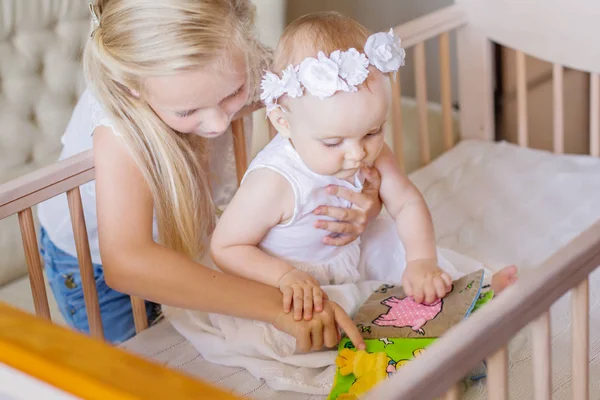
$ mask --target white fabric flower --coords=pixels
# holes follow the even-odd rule
[[[262,80],[260,85],[261,89],[260,99],[267,105],[273,104],[275,100],[284,94],[284,88],[280,79],[277,75],[269,71],[267,71]]]
[[[310,57],[303,60],[299,67],[298,77],[303,86],[313,95],[322,99],[333,95],[336,91],[341,90],[350,91],[349,86],[338,76],[339,68],[336,62],[327,57],[323,52],[318,52],[318,59]]]
[[[355,48],[351,48],[344,52],[337,50],[331,54],[330,58],[338,64],[340,77],[342,77],[350,87],[351,91],[353,92],[357,90],[355,86],[363,83],[367,77],[369,72],[368,69],[369,61],[365,55],[358,52]]]
[[[373,34],[368,38],[364,48],[370,63],[375,66],[381,71],[385,73],[395,71],[404,65],[405,57],[405,51],[401,46],[400,39],[394,35],[392,28],[388,33],[381,32]]]
[[[299,80],[297,74],[299,68],[289,65],[287,69],[282,72],[281,84],[283,88],[284,93],[286,93],[289,97],[294,98],[301,96],[303,93],[303,89]]]

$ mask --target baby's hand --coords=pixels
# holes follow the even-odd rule
[[[327,297],[321,288],[317,280],[307,273],[294,268],[281,277],[278,283],[278,287],[283,294],[283,303],[285,312],[289,313],[293,304],[295,320],[299,321],[304,317],[305,320],[311,320],[314,307],[315,312],[321,312],[323,308],[323,299]]]
[[[442,298],[452,289],[452,278],[438,266],[436,259],[422,259],[408,262],[402,280],[402,285],[407,296],[412,296],[417,303],[432,303],[438,299]]]

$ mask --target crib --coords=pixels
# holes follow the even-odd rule
[[[600,282],[594,271],[600,263],[600,212],[592,206],[600,201],[600,54],[594,42],[600,5],[591,1],[493,0],[464,0],[395,28],[414,63],[419,139],[419,159],[422,167],[409,175],[430,203],[439,243],[484,261],[493,269],[501,264],[515,262],[521,267],[520,280],[489,305],[454,328],[432,346],[430,351],[368,394],[367,399],[489,398],[498,399],[600,398],[600,389],[589,376],[600,376],[600,366],[597,362],[599,335],[589,333],[600,321],[592,312]],[[67,192],[82,276],[91,336],[102,340],[102,330],[78,186],[94,179],[93,155],[89,151],[0,186],[0,219],[18,213],[36,313],[41,318],[50,319],[31,207],[51,197]],[[141,299],[133,297],[132,301],[138,335],[123,345],[125,349],[183,371],[244,396],[257,398],[316,399],[321,397],[287,393],[275,393],[240,369],[214,366],[201,359],[166,322],[149,328]],[[547,110],[553,121],[553,153],[528,148],[527,102],[525,54],[553,63],[553,110]],[[516,50],[518,143],[494,142],[494,89],[492,44],[496,42]],[[590,72],[589,155],[565,155],[563,75],[566,68]],[[444,153],[433,160],[428,125],[425,44],[433,40],[439,43],[441,95]],[[390,143],[400,163],[404,160],[400,80],[393,81]],[[242,118],[251,114],[256,106],[243,110],[232,124],[238,181],[243,174],[247,163]],[[487,360],[487,379],[463,391],[462,378],[483,360]],[[460,129],[454,131],[451,86],[451,73],[458,75]],[[451,35],[456,35],[458,70],[451,71]],[[569,351],[559,351],[563,342],[570,342]],[[0,362],[9,363],[10,358],[0,353]]]

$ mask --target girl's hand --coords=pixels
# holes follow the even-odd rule
[[[340,342],[340,328],[344,331],[358,350],[365,350],[365,343],[360,333],[354,323],[342,308],[333,301],[325,300],[323,303],[323,310],[314,314],[310,321],[295,321],[291,314],[282,312],[278,315],[273,324],[278,329],[295,337],[296,339],[296,353],[303,353],[320,350],[324,347],[333,348]]]
[[[342,246],[352,242],[361,234],[364,232],[369,221],[380,213],[382,204],[379,194],[381,179],[379,172],[374,168],[363,168],[363,172],[365,177],[365,183],[362,193],[357,193],[344,187],[333,185],[327,187],[327,193],[344,199],[352,203],[352,208],[344,208],[325,206],[318,207],[314,212],[315,215],[324,215],[335,219],[335,221],[317,220],[315,228],[331,231],[334,235],[324,238],[324,243],[329,245]]]
[[[407,296],[412,296],[417,303],[432,303],[438,299],[442,299],[452,289],[452,279],[450,275],[442,270],[437,264],[437,260],[433,259],[423,259],[408,261],[402,280],[403,288]]]
[[[293,268],[281,277],[276,284],[283,294],[283,303],[285,313],[289,313],[293,303],[294,313],[294,319],[299,322],[303,318],[308,321],[313,317],[313,307],[316,312],[323,311],[323,300],[328,298],[321,288],[317,280],[307,273]]]

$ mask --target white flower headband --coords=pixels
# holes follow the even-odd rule
[[[297,66],[289,65],[282,73],[281,79],[276,73],[267,71],[261,82],[261,93],[260,97],[267,107],[267,111],[280,107],[277,103],[277,99],[284,95],[295,98],[303,95],[303,88],[307,89],[310,94],[321,99],[331,96],[338,91],[354,92],[358,91],[356,87],[365,81],[369,73],[368,68],[369,64],[373,65],[383,73],[396,72],[405,62],[405,51],[401,46],[401,42],[391,28],[389,32],[381,32],[373,34],[368,38],[364,47],[364,54],[358,52],[354,47],[343,52],[336,50],[327,57],[321,50],[316,58],[309,57],[305,59]]]

